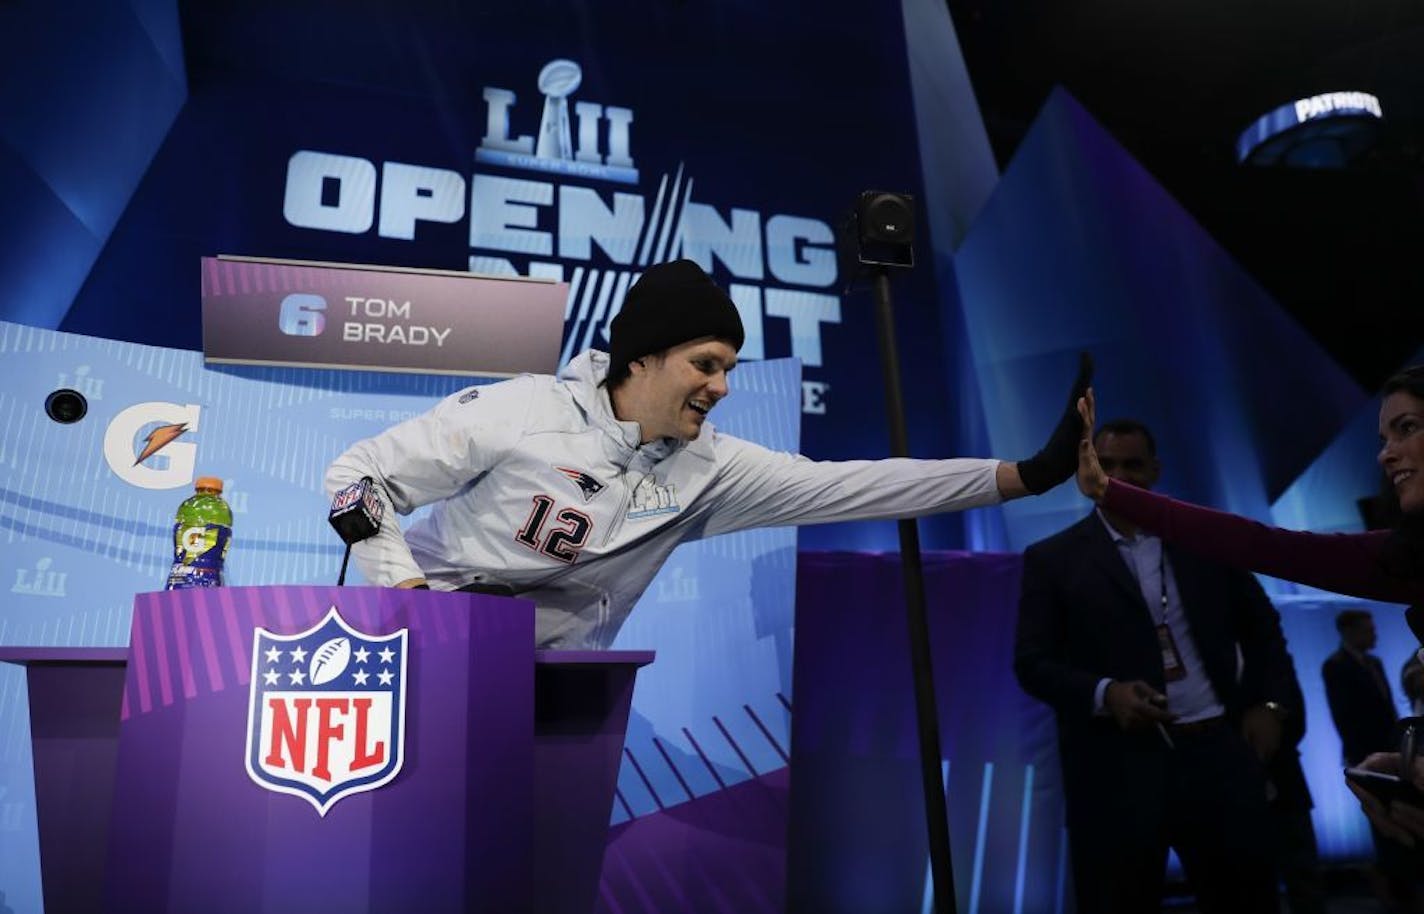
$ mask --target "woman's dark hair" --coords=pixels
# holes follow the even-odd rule
[[[1403,391],[1419,399],[1424,402],[1424,365],[1416,365],[1404,369],[1391,376],[1384,384],[1381,393],[1386,397],[1392,394]]]
[[[1424,513],[1406,513],[1399,510],[1397,497],[1389,480],[1384,478],[1382,501],[1394,506],[1394,533],[1386,542],[1381,554],[1381,563],[1385,571],[1392,576],[1409,579],[1424,579]],[[1387,397],[1395,393],[1404,392],[1424,402],[1424,365],[1416,365],[1404,369],[1389,378],[1382,387],[1382,395]]]

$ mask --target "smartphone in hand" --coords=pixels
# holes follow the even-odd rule
[[[1348,780],[1366,789],[1380,799],[1387,805],[1393,800],[1399,800],[1424,807],[1424,791],[1420,791],[1411,781],[1394,774],[1361,768],[1344,768],[1344,774]]]

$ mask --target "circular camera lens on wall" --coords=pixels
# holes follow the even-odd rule
[[[48,395],[45,402],[45,412],[50,419],[60,424],[70,424],[80,421],[87,413],[87,401],[83,395],[72,389],[56,389]]]

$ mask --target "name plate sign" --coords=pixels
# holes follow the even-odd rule
[[[208,363],[254,364],[505,377],[525,372],[552,374],[557,368],[568,287],[563,283],[514,277],[491,277],[461,272],[223,256],[202,258],[203,351]]]

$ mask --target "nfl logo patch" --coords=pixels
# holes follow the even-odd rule
[[[260,628],[255,629],[245,764],[250,778],[261,788],[304,798],[323,816],[338,800],[353,794],[376,789],[391,781],[402,770],[407,666],[407,628],[386,636],[371,636],[346,625],[334,604],[320,623],[305,632],[284,637]]]

